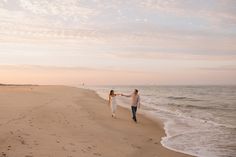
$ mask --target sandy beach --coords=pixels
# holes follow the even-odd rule
[[[61,86],[0,86],[0,107],[1,111],[0,118],[0,157],[94,157],[98,156],[107,157],[189,157],[189,155],[182,154],[164,148],[160,143],[161,137],[165,136],[162,124],[148,119],[143,116],[139,115],[139,123],[135,124],[130,117],[130,112],[126,109],[119,107],[117,113],[117,119],[113,119],[110,113],[110,109],[107,102],[101,98],[93,91],[71,87]]]

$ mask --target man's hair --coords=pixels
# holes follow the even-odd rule
[[[134,90],[137,95],[139,91],[138,90],[138,89],[136,89]]]

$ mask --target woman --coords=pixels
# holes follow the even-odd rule
[[[112,113],[112,117],[116,118],[114,117],[116,117],[115,113],[117,108],[116,97],[117,96],[121,95],[119,94],[115,94],[114,90],[111,90],[109,96],[109,104],[111,108]]]

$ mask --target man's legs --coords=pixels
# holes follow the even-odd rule
[[[136,123],[137,121],[136,117],[137,107],[133,106],[131,106],[133,118],[133,119]]]

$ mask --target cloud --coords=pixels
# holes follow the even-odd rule
[[[234,65],[229,65],[225,66],[213,67],[207,67],[199,68],[200,70],[209,71],[230,71],[234,73],[235,73],[236,69],[236,66]]]
[[[135,53],[133,52],[127,52],[111,53],[113,56],[125,59],[126,58],[133,59],[152,60],[195,60],[195,61],[199,60],[220,61],[236,61],[236,54],[217,54],[212,55],[208,53],[203,54],[193,53],[173,52],[172,53],[167,51],[168,52],[160,52],[156,51],[152,52],[148,51],[143,51],[145,52],[139,51],[140,52],[135,51]]]
[[[216,17],[216,19],[227,19],[230,21],[234,22],[235,10],[231,9],[234,5],[234,1],[222,1],[218,0],[214,2],[208,1],[197,2],[192,0],[188,1],[179,0],[179,1],[168,0],[124,1],[117,0],[119,1],[98,0],[94,1],[62,0],[57,0],[53,1],[47,0],[20,0],[12,1],[1,2],[2,7],[0,9],[0,40],[12,41],[16,40],[18,42],[21,40],[37,40],[41,41],[46,40],[69,40],[93,42],[106,42],[110,44],[110,42],[119,44],[128,43],[132,44],[149,43],[158,43],[162,44],[161,41],[168,43],[169,41],[178,43],[181,40],[195,40],[215,40],[215,38],[225,40],[235,40],[235,32],[229,33],[223,28],[215,30],[209,28],[199,29],[181,27],[176,27],[174,24],[169,26],[163,26],[161,20],[159,25],[152,23],[159,20],[157,17],[152,22],[149,18],[160,13],[150,14],[152,9],[166,13],[171,17],[176,14],[186,16],[195,17],[195,15],[202,14],[201,17]],[[127,12],[127,8],[131,8],[133,12]],[[142,10],[146,7],[147,13]],[[118,20],[122,17],[124,20]],[[168,17],[166,21],[168,23]],[[143,17],[138,16],[143,15]]]
[[[141,1],[139,6],[149,9],[172,14],[179,16],[188,17],[197,17],[208,20],[214,23],[214,24],[231,25],[235,25],[236,23],[236,9],[235,11],[236,2],[233,0],[216,0],[212,1],[198,0],[199,1],[193,0],[187,0],[189,1],[183,0],[147,0],[145,1]]]
[[[207,18],[216,20],[217,19],[222,20],[222,22],[228,21],[235,24],[236,17],[236,13],[235,8],[236,2],[233,0],[216,0],[212,1],[200,0],[197,1],[193,0],[187,0],[189,1],[183,0],[147,0],[145,1],[141,1],[140,4],[141,7],[145,7],[148,9],[152,9],[154,10],[163,12],[176,14],[182,16],[198,16],[202,18]]]
[[[88,7],[81,6],[81,5],[80,1],[76,0],[57,0],[53,1],[47,0],[39,0],[41,1],[35,0],[20,0],[20,5],[22,8],[31,12],[38,15],[42,15],[47,16],[47,15],[52,16],[56,16],[63,19],[66,18],[72,18],[76,19],[77,18],[81,18],[86,19],[91,16],[97,14],[96,10],[88,8]]]
[[[235,2],[227,0],[225,1],[218,0],[214,1],[175,0],[132,0],[128,1],[114,0],[96,0],[92,1],[70,0],[10,0],[0,3],[0,53],[4,55],[0,60],[5,63],[13,63],[32,64],[33,62],[45,64],[49,62],[55,64],[82,64],[89,63],[95,65],[89,61],[96,62],[96,66],[104,66],[103,63],[107,66],[111,66],[115,63],[112,59],[127,66],[130,61],[125,62],[126,59],[131,60],[136,62],[141,59],[145,60],[146,67],[152,60],[187,60],[234,61],[236,50],[236,34],[235,29],[229,29],[229,25],[234,24],[235,12]],[[217,20],[221,22],[228,26],[223,27],[221,24],[217,24]],[[54,55],[57,60],[51,61],[50,58]],[[194,22],[188,26],[188,21]],[[217,26],[217,28],[211,28]]]

